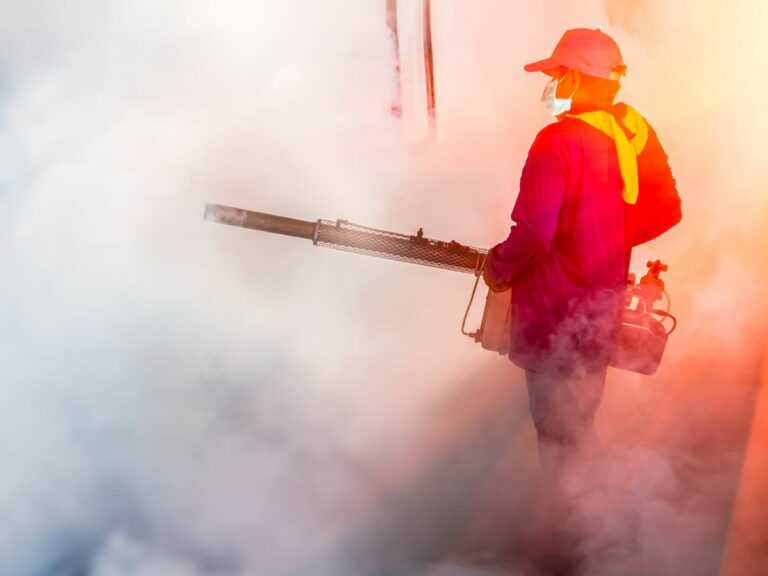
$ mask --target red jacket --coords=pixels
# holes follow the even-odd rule
[[[541,129],[532,145],[521,177],[519,194],[511,216],[514,223],[507,239],[490,250],[485,271],[496,283],[511,285],[513,319],[511,325],[513,349],[510,358],[523,368],[535,370],[556,356],[569,356],[565,364],[572,364],[571,352],[606,364],[618,328],[632,247],[656,237],[681,220],[680,201],[666,155],[654,130],[649,126],[648,140],[638,159],[639,196],[636,205],[628,205],[622,198],[623,185],[614,141],[603,132],[576,118],[566,117]],[[608,109],[619,121],[627,108],[619,103]],[[573,115],[596,109],[574,106]]]

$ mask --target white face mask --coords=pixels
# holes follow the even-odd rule
[[[552,79],[546,86],[542,94],[541,101],[552,116],[557,116],[570,110],[572,103],[572,97],[579,85],[568,98],[556,98],[557,85],[561,79]]]

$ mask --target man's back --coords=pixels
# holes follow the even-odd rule
[[[665,154],[653,130],[649,129],[647,143],[638,158],[639,195],[636,205],[628,204],[622,194],[624,183],[613,138],[577,117],[567,116],[541,130],[531,148],[520,182],[520,192],[512,214],[515,224],[509,238],[495,249],[491,259],[494,275],[510,278],[513,291],[512,359],[524,368],[541,365],[542,357],[552,353],[558,331],[571,330],[567,323],[581,322],[585,314],[594,325],[601,321],[605,329],[595,330],[602,342],[583,338],[584,354],[604,356],[599,350],[609,348],[621,309],[621,297],[627,277],[632,246],[662,232],[679,220],[679,200]],[[620,122],[627,106],[618,105],[607,109]],[[574,107],[573,115],[596,108],[592,107]],[[566,352],[573,352],[571,343]]]
[[[622,288],[626,280],[628,265],[625,235],[625,205],[621,195],[623,185],[613,141],[605,134],[577,119],[567,118],[543,129],[534,142],[521,178],[520,191],[512,216],[517,225],[529,229],[540,244],[538,250],[541,255],[517,275],[512,284],[513,296],[513,359],[522,364],[539,363],[538,355],[549,350],[551,337],[565,320],[574,315],[574,307],[598,294]],[[605,313],[609,315],[619,312],[612,307]],[[534,358],[529,360],[525,357],[532,354]]]

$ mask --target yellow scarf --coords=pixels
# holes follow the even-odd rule
[[[644,119],[634,108],[627,106],[626,115],[621,119],[622,123],[634,135],[630,140],[613,115],[606,111],[600,110],[565,116],[579,119],[600,130],[615,141],[621,175],[624,183],[623,200],[629,204],[636,204],[639,191],[637,158],[646,145],[648,136],[648,127]]]

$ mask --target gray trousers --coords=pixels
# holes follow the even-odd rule
[[[580,575],[583,556],[581,541],[584,526],[564,486],[570,472],[576,472],[583,466],[588,466],[598,442],[594,426],[594,416],[602,400],[606,373],[606,367],[586,370],[582,366],[570,373],[555,370],[538,372],[526,371],[530,409],[538,437],[542,477],[543,498],[539,507],[538,540],[529,552],[535,565],[541,574],[556,575]]]
[[[531,415],[538,435],[540,459],[544,476],[552,479],[560,475],[572,460],[597,443],[597,438],[594,426],[594,416],[602,400],[605,383],[606,367],[600,367],[588,371],[581,369],[565,375],[556,371],[526,371],[526,377]]]

